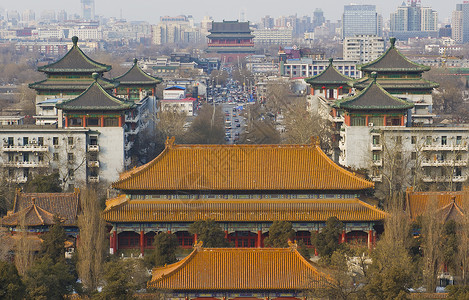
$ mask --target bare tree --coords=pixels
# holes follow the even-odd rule
[[[285,132],[283,135],[283,139],[285,143],[296,144],[306,144],[310,142],[312,137],[319,137],[322,149],[327,152],[333,149],[332,141],[333,132],[331,123],[327,120],[315,113],[311,113],[306,110],[306,103],[305,98],[297,98],[284,113],[284,120]]]
[[[184,134],[184,127],[187,118],[186,114],[180,111],[176,110],[171,110],[170,109],[161,111],[158,115],[158,119],[156,127],[162,134],[164,136],[174,136],[177,138],[181,138]]]
[[[458,255],[457,260],[460,267],[460,273],[463,285],[469,285],[469,213],[469,194],[466,190],[461,201],[462,207],[465,213],[459,220],[460,226],[458,232],[459,237],[458,242]]]
[[[80,200],[81,208],[81,212],[78,217],[78,224],[80,232],[77,248],[78,256],[77,270],[85,290],[90,293],[96,291],[102,279],[103,266],[105,258],[106,247],[105,244],[107,235],[105,226],[105,222],[101,217],[101,208],[96,191],[91,189],[85,189],[81,194]]]
[[[423,277],[425,286],[429,292],[434,292],[436,288],[437,276],[441,262],[441,248],[440,239],[443,232],[443,222],[440,218],[441,215],[438,210],[438,199],[434,198],[430,198],[427,204],[427,207],[422,219],[422,229],[423,241],[422,245],[423,251]]]
[[[23,214],[20,218],[20,226],[17,226],[18,232],[16,233],[17,239],[15,242],[15,265],[20,275],[24,276],[33,263],[34,259],[35,246],[38,246],[28,233],[26,224],[25,215]]]

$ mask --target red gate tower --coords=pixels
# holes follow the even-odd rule
[[[227,63],[236,62],[238,58],[247,56],[255,53],[254,46],[253,36],[249,27],[249,22],[229,21],[225,21],[221,22],[212,22],[212,28],[209,35],[206,37],[209,39],[207,52],[215,54],[220,57],[222,61]]]

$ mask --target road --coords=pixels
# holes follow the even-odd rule
[[[237,108],[242,104],[230,103],[223,103],[219,105],[221,105],[224,116],[225,124],[225,139],[227,144],[235,144],[239,141],[239,137],[245,129],[245,125],[246,123],[244,117],[240,116],[241,111]]]

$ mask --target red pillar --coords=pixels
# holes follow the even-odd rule
[[[67,129],[68,125],[68,116],[65,116],[65,126]]]
[[[369,122],[369,117],[367,114],[365,117],[365,123],[366,125],[364,126],[368,126]]]
[[[119,119],[118,123],[119,121],[118,126],[121,127],[122,127],[122,115],[121,117],[120,115]]]
[[[373,233],[372,230],[369,230],[368,235],[368,239],[367,244],[368,242],[368,249],[371,249],[372,247],[372,237]]]
[[[83,127],[86,127],[86,116],[83,116],[82,119],[82,123]]]
[[[340,242],[341,243],[345,243],[346,241],[346,234],[344,229],[341,235]]]
[[[197,241],[197,235],[195,232],[194,237],[194,245]]]
[[[115,253],[114,244],[114,239],[112,231],[109,237],[110,247],[110,253],[113,254]]]
[[[236,231],[235,233],[235,246],[237,249],[238,245],[238,236]]]
[[[386,122],[387,120],[386,119],[386,115],[384,115],[383,118],[383,122],[384,126],[387,126]]]
[[[227,230],[223,231],[225,232],[225,239],[228,240],[228,231]]]
[[[404,126],[405,124],[404,115],[402,115],[401,120],[401,126]]]
[[[257,248],[261,248],[262,246],[262,232],[260,229],[257,234]]]
[[[104,117],[105,116],[101,115],[101,125],[99,126],[104,127]]]
[[[140,252],[143,257],[144,253],[144,231],[140,231],[140,242],[139,240],[140,244],[139,242],[140,246]]]

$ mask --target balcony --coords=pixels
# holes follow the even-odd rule
[[[423,160],[421,164],[421,166],[426,167],[432,167],[453,166],[458,167],[463,166],[467,166],[467,161],[459,160]]]
[[[373,160],[373,166],[382,166],[383,162],[383,160],[381,159],[377,160]]]
[[[99,145],[88,145],[88,152],[99,152]]]
[[[7,152],[44,152],[48,151],[48,146],[30,145],[26,145],[22,146],[18,145],[3,145],[2,147],[2,151]]]
[[[27,177],[17,177],[13,178],[9,178],[8,177],[7,182],[22,183],[26,183],[28,179]]]
[[[468,178],[468,176],[459,175],[457,176],[425,176],[421,179],[425,182],[463,182],[467,180]]]
[[[383,145],[379,144],[372,144],[371,146],[371,150],[374,151],[382,151],[383,149]]]
[[[4,166],[7,167],[26,168],[34,168],[45,167],[49,167],[49,163],[47,162],[29,161],[19,161],[15,162],[8,162],[4,163]]]
[[[378,175],[374,176],[370,176],[371,180],[374,182],[382,182],[382,175]]]
[[[95,176],[89,176],[88,178],[88,182],[91,183],[99,183],[99,175]]]
[[[91,160],[93,161],[88,161],[88,167],[93,168],[99,168],[100,164],[99,165],[99,161],[95,160]]]
[[[434,145],[426,145],[428,144],[423,145],[422,150],[427,151],[466,151],[468,150],[468,146],[465,142],[464,144],[454,145],[449,144],[447,145],[440,145],[442,144]]]

